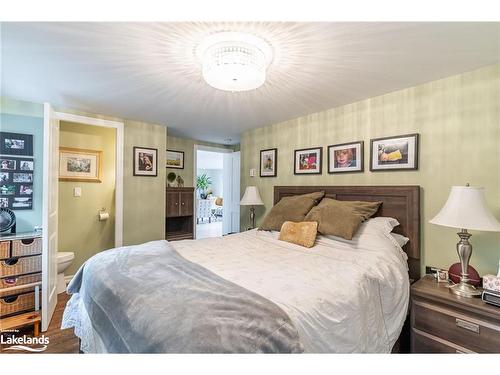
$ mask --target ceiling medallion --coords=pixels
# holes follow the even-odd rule
[[[235,92],[247,91],[255,89],[261,86],[266,81],[266,71],[273,58],[273,52],[271,47],[266,41],[261,38],[251,34],[238,32],[220,32],[208,36],[196,49],[196,54],[202,65],[202,73],[205,80],[210,86],[220,90]]]

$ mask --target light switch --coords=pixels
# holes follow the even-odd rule
[[[74,197],[81,197],[81,187],[75,187],[74,190]]]
[[[254,177],[256,174],[256,170],[255,168],[251,168],[250,171],[250,177]]]

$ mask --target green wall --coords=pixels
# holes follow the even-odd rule
[[[194,184],[194,145],[201,145],[228,149],[235,150],[240,146],[238,145],[230,146],[184,138],[169,136],[167,138],[167,145],[166,149],[184,152],[184,169],[166,168],[167,174],[173,172],[181,176],[184,180],[184,185],[191,188]],[[165,160],[165,153],[164,158]]]
[[[33,231],[34,226],[42,226],[42,206],[43,184],[43,105],[22,101],[12,100],[5,97],[1,97],[0,102],[0,131],[29,134],[33,135],[34,180],[33,183],[33,208],[30,210],[15,210],[17,232]]]
[[[85,125],[65,122],[60,122],[60,147],[66,147],[97,150],[102,151],[101,183],[63,181],[59,181],[59,251],[70,251],[75,253],[75,260],[66,272],[69,275],[74,274],[83,263],[92,256],[103,250],[113,248],[115,239],[115,214],[116,130],[112,128]],[[98,221],[98,212],[104,207],[110,215],[110,219],[106,221]],[[82,197],[73,197],[73,190],[76,186],[81,188]]]
[[[124,128],[124,205],[124,226],[123,233],[124,245],[136,244],[165,238],[165,204],[166,170],[165,157],[167,129],[164,125],[155,125],[141,122],[126,120]],[[133,146],[153,148],[158,149],[158,177],[133,176]]]
[[[484,186],[488,204],[495,216],[500,220],[500,64],[469,72],[295,119],[245,132],[241,138],[242,182],[241,193],[247,185],[257,185],[266,206],[257,211],[257,222],[261,220],[266,210],[272,207],[273,185],[418,185],[422,186],[421,195],[422,264],[447,268],[451,264],[458,261],[455,245],[458,240],[455,229],[433,225],[428,222],[444,205],[452,185],[463,185],[468,182],[473,186]],[[347,142],[365,140],[365,173],[328,175],[325,157],[322,176],[293,176],[293,153],[295,149],[317,146],[323,146],[324,157],[327,145]],[[411,133],[420,133],[420,162],[418,171],[369,172],[369,139]],[[482,274],[496,273],[500,254],[500,233],[482,232],[473,231],[472,242],[475,249],[470,263]],[[274,178],[249,177],[249,168],[259,168],[259,149],[278,147],[278,176]],[[248,210],[241,208],[241,227],[248,225]]]

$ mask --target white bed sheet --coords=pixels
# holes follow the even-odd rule
[[[400,334],[407,313],[409,296],[409,281],[405,254],[398,245],[375,233],[362,233],[362,241],[339,241],[319,236],[315,246],[309,249],[277,240],[278,232],[251,231],[217,238],[171,242],[172,246],[185,258],[202,266],[221,276],[274,302],[287,313],[298,330],[306,352],[321,353],[346,353],[350,352],[389,353]]]

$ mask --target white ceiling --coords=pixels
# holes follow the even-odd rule
[[[38,102],[49,101],[55,106],[162,124],[169,126],[169,134],[209,141],[237,143],[241,132],[247,129],[267,125],[470,70],[500,62],[500,23],[271,23],[130,23],[3,23],[1,33],[2,48],[1,94],[10,97]],[[268,71],[268,80],[260,89],[244,93],[231,93],[215,90],[203,81],[199,64],[193,50],[206,35],[221,30],[247,31],[263,37],[273,46],[275,57]]]

